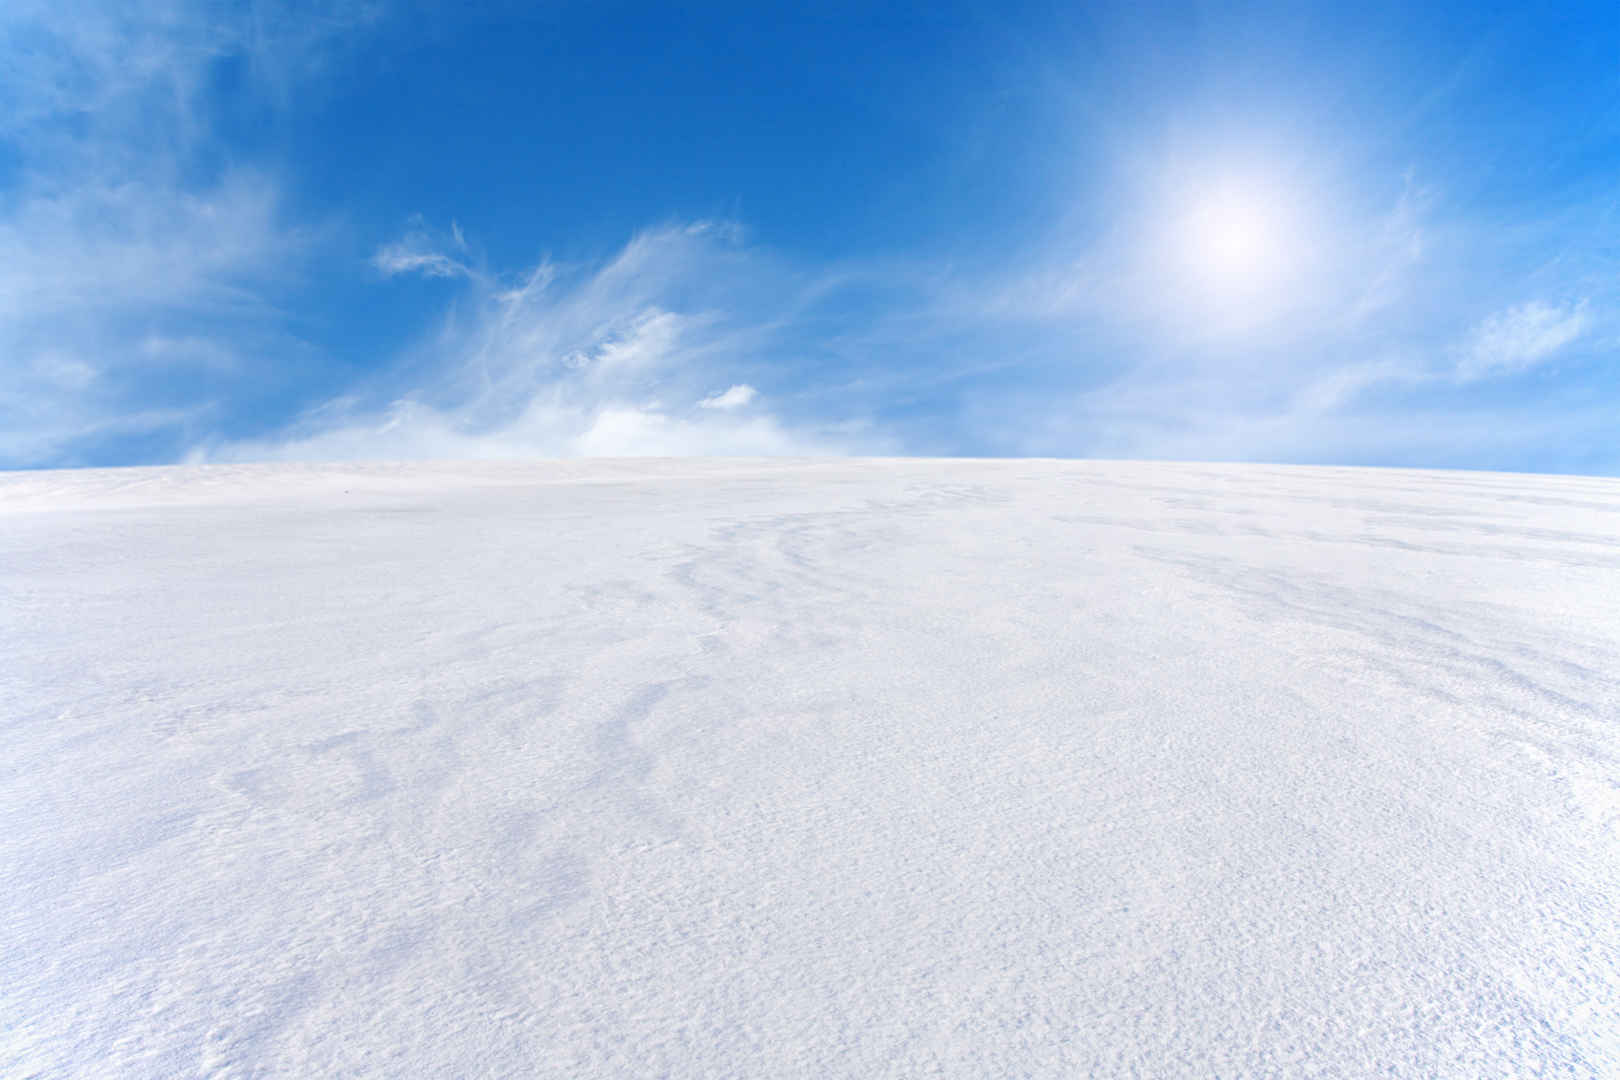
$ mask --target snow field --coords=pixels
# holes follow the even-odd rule
[[[669,460],[368,466],[256,466],[0,474],[0,888],[0,1073],[9,1076],[1620,1076],[1620,482],[1585,478],[1110,462]]]

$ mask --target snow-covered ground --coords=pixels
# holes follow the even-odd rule
[[[1052,461],[668,461],[219,468],[0,474],[0,1075],[15,1076],[1453,1076],[1620,1076],[1620,481],[1491,474]]]

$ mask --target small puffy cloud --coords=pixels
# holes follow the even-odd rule
[[[757,392],[752,386],[745,384],[737,384],[722,392],[708,396],[698,402],[699,408],[719,410],[734,410],[746,406],[757,397]]]
[[[1565,306],[1552,305],[1539,301],[1532,301],[1499,312],[1486,319],[1476,328],[1457,363],[1455,375],[1459,380],[1469,381],[1523,372],[1539,364],[1580,337],[1591,324],[1585,301]]]

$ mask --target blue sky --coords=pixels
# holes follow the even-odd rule
[[[222,5],[174,0],[135,5],[11,0],[0,13],[0,468],[243,460],[736,453],[1100,456],[1455,467],[1620,474],[1620,7],[1576,4],[829,4],[783,7],[590,3],[451,5],[336,0]]]

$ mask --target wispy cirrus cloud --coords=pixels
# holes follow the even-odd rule
[[[1591,326],[1591,315],[1586,300],[1560,305],[1533,300],[1493,314],[1479,324],[1461,351],[1455,370],[1457,378],[1464,381],[1521,373],[1542,363],[1581,337]]]
[[[0,365],[8,387],[0,396],[0,460],[24,465],[73,457],[77,445],[113,435],[179,431],[208,413],[211,397],[195,376],[245,364],[244,344],[279,336],[269,290],[290,261],[295,263],[305,243],[299,232],[279,224],[275,188],[261,177],[243,173],[204,193],[183,193],[133,182],[115,186],[89,182],[55,196],[25,196],[0,227]],[[162,409],[151,405],[172,398]]]
[[[452,222],[447,245],[437,244],[419,220],[412,230],[400,240],[382,246],[372,256],[371,265],[385,276],[390,277],[415,273],[431,278],[475,278],[479,274],[467,261],[467,243],[458,224]]]
[[[736,384],[723,391],[704,398],[697,403],[700,408],[715,410],[733,410],[747,406],[759,396],[753,387],[746,384]]]
[[[785,415],[748,382],[716,394],[705,389],[741,374],[767,375],[794,302],[817,287],[742,242],[729,224],[698,223],[643,231],[610,259],[592,266],[561,266],[545,261],[515,280],[469,270],[440,272],[445,265],[466,266],[448,252],[429,247],[424,232],[385,248],[372,260],[395,270],[458,279],[461,291],[440,324],[393,370],[368,387],[336,398],[310,411],[284,434],[268,439],[211,442],[194,448],[192,460],[608,456],[829,454],[892,451],[895,447],[859,421],[832,422]]]
[[[206,425],[221,396],[204,374],[244,365],[267,347],[286,357],[302,347],[283,330],[275,296],[308,249],[312,231],[286,221],[279,186],[272,174],[249,165],[201,170],[193,167],[215,149],[203,97],[209,73],[223,58],[238,58],[277,93],[309,73],[340,33],[375,16],[371,5],[332,2],[298,10],[272,4],[237,9],[187,0],[161,0],[148,4],[53,4],[19,0],[0,11],[0,140],[16,154],[0,209],[0,465],[79,464],[87,448],[134,437],[172,447]]]

